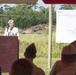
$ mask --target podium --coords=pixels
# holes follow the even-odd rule
[[[18,37],[16,36],[0,36],[0,62],[1,72],[10,72],[11,68],[13,62],[18,59],[19,55],[19,44]]]

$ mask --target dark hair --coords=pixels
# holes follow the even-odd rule
[[[31,62],[26,59],[19,59],[17,60],[13,63],[11,71],[12,75],[32,75],[33,70],[33,66]]]
[[[69,55],[63,54],[62,53],[62,58],[61,56],[62,62],[68,63],[71,63],[76,61],[76,54]]]

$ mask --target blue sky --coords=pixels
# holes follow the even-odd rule
[[[45,4],[42,0],[38,0],[38,2],[36,2],[40,5],[37,6],[44,6],[45,8],[49,7],[49,4]]]

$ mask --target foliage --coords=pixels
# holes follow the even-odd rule
[[[52,24],[55,25],[56,25],[56,16],[55,5],[52,5]]]
[[[65,9],[70,10],[68,9],[72,10],[71,9],[73,10],[76,9],[76,4],[62,4],[60,8],[60,9],[64,9],[67,10]]]
[[[0,8],[0,26],[4,27],[8,25],[7,22],[9,19],[14,19],[15,21],[15,26],[16,26],[23,29],[28,28],[32,26],[34,26],[39,24],[43,24],[46,23],[44,24],[48,23],[49,19],[48,21],[49,17],[49,9],[48,8],[44,8],[43,6],[38,7],[38,3],[36,4],[16,4],[16,5],[12,7],[6,4],[3,6],[1,3]],[[59,9],[65,9],[66,10],[71,9],[72,10],[76,9],[76,4],[61,4]],[[52,7],[52,24],[55,25],[56,25],[56,15],[55,4],[53,4]]]
[[[26,5],[28,4],[16,4],[15,6],[11,7],[9,5],[5,4],[4,6],[0,8],[0,22],[1,20],[0,26],[5,27],[7,25],[7,21],[10,19],[14,19],[15,23],[15,27],[16,26],[23,29],[26,28],[28,28],[32,26],[40,24],[43,24],[46,23],[44,24],[48,23],[48,8],[44,8],[42,5],[42,9],[37,7],[37,4],[33,4],[29,5],[30,4]],[[37,10],[35,9],[39,9],[39,11]],[[4,20],[5,23],[3,23]]]

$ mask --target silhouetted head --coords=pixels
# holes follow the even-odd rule
[[[19,59],[15,61],[12,66],[10,75],[32,75],[33,70],[33,66],[31,62],[26,59]]]
[[[72,45],[76,48],[76,40],[74,40],[74,41],[69,44]]]
[[[37,53],[36,48],[36,47],[34,43],[33,43],[29,45],[26,49],[24,53],[24,56],[30,58],[35,58],[36,56],[36,51]]]
[[[69,63],[74,62],[76,61],[76,49],[73,45],[70,45],[63,47],[62,53],[61,57],[62,56],[61,58],[63,62]]]

